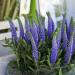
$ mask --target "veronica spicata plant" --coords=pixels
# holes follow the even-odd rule
[[[18,67],[22,74],[24,74],[30,71],[30,72],[34,72],[34,74],[32,75],[37,75],[39,71],[40,72],[42,73],[42,71],[44,72],[43,70],[45,69],[45,73],[46,71],[47,73],[48,74],[44,73],[45,75],[49,75],[51,72],[56,75],[58,74],[57,70],[61,71],[59,70],[63,65],[64,67],[64,64],[68,65],[69,63],[73,63],[75,59],[73,58],[73,54],[75,43],[75,33],[74,26],[75,28],[74,19],[72,22],[72,26],[67,26],[65,22],[66,18],[64,14],[63,17],[63,21],[57,24],[59,25],[57,27],[55,31],[54,29],[54,24],[52,19],[49,14],[50,13],[47,13],[48,19],[48,29],[45,28],[45,18],[41,16],[37,13],[37,17],[38,23],[34,22],[34,17],[33,20],[29,21],[29,19],[27,15],[25,17],[25,28],[24,27],[22,24],[21,20],[19,18],[17,19],[19,24],[19,36],[18,38],[16,31],[18,30],[15,27],[14,23],[11,21],[9,21],[11,34],[12,34],[12,39],[10,40],[6,40],[6,45],[10,47],[13,50],[17,58],[16,57],[16,62],[18,66]],[[16,47],[13,41],[17,42],[16,45]],[[24,32],[24,28],[26,31],[27,32]],[[65,72],[63,68],[61,69]],[[70,27],[72,28],[70,31]],[[69,31],[69,36],[68,34]]]

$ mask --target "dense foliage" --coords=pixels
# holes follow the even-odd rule
[[[45,18],[41,16],[37,13],[38,25],[34,20],[33,18],[31,23],[29,23],[29,20],[27,16],[25,16],[25,26],[26,32],[24,32],[24,28],[23,27],[20,19],[18,17],[19,29],[19,34],[20,34],[18,38],[17,33],[15,27],[15,26],[12,21],[9,21],[10,25],[10,29],[12,34],[12,38],[11,40],[7,39],[5,40],[6,46],[11,48],[14,52],[16,56],[16,59],[18,67],[21,72],[21,73],[25,75],[25,73],[31,72],[32,73],[35,75],[67,75],[70,73],[66,73],[72,69],[74,69],[75,55],[75,23],[73,18],[71,18],[70,23],[68,26],[67,20],[64,13],[63,17],[63,21],[62,22],[58,22],[58,26],[56,30],[54,30],[54,24],[52,18],[51,18],[49,13],[47,13],[48,19],[48,29],[45,28]]]

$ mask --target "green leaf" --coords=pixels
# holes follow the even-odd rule
[[[33,72],[34,72],[34,70],[31,66],[27,67]]]
[[[45,59],[39,62],[41,63],[41,64],[46,61],[45,60]]]
[[[75,67],[75,65],[74,64],[70,64],[70,67],[73,68]]]
[[[48,54],[47,56],[47,60],[48,58],[47,63],[50,67],[51,63],[50,65],[50,59]]]
[[[70,70],[66,75],[75,75],[75,68],[74,68]]]
[[[61,58],[59,59],[58,60],[56,63],[58,66],[60,64]]]
[[[62,51],[63,50],[59,49],[58,56],[59,57],[61,55]]]
[[[31,61],[33,61],[31,57],[27,55],[25,56]]]
[[[40,48],[42,46],[42,42],[40,40],[38,48]]]
[[[62,73],[62,69],[60,67],[59,74],[60,75],[64,75]]]

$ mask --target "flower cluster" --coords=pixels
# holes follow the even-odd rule
[[[10,20],[9,21],[10,26],[10,30],[12,33],[12,39],[15,44],[17,44],[17,38],[16,27],[15,27],[13,22]]]
[[[32,20],[32,22],[30,23],[28,18],[27,17],[26,15],[25,21],[25,25],[26,33],[25,33],[20,19],[18,19],[19,24],[20,36],[19,38],[21,38],[25,40],[27,44],[31,44],[32,48],[31,50],[32,52],[32,58],[36,61],[34,62],[38,63],[39,59],[41,60],[39,57],[39,52],[41,55],[45,55],[41,57],[43,57],[43,59],[46,55],[42,54],[40,50],[42,50],[42,52],[44,51],[41,44],[41,47],[38,46],[40,46],[40,42],[42,42],[44,45],[45,43],[44,47],[46,50],[46,52],[47,52],[47,49],[49,53],[48,53],[44,53],[49,55],[47,55],[48,56],[51,64],[55,64],[59,58],[58,59],[59,55],[59,53],[62,49],[62,54],[64,51],[64,60],[60,60],[63,61],[65,62],[63,63],[67,63],[71,60],[73,53],[74,55],[75,50],[74,52],[75,48],[75,24],[73,19],[72,17],[69,25],[67,22],[67,20],[64,14],[63,17],[63,21],[58,23],[58,27],[57,27],[55,31],[54,29],[54,24],[52,19],[49,14],[50,13],[47,13],[48,19],[48,29],[45,28],[45,20],[42,16],[38,16],[38,23],[37,23]],[[17,40],[16,37],[18,38],[16,32],[14,24],[10,21],[9,22],[10,23],[10,27],[12,34],[12,39],[16,41]],[[60,54],[60,58],[62,59],[63,58]],[[41,48],[43,49],[40,49]]]

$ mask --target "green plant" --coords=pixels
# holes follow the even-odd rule
[[[29,21],[28,16],[25,16],[25,21],[26,33],[24,33],[24,30],[20,19],[18,17],[19,27],[19,31],[20,29],[19,33],[20,35],[18,38],[17,35],[16,30],[14,25],[12,21],[10,19],[9,21],[10,25],[10,29],[12,33],[12,38],[11,40],[7,39],[5,39],[5,43],[6,45],[4,46],[10,47],[13,51],[16,56],[16,61],[18,68],[22,74],[22,75],[30,73],[34,75],[66,75],[72,68],[74,71],[75,64],[73,64],[75,61],[74,54],[72,53],[75,49],[74,47],[75,43],[74,34],[75,36],[75,23],[71,17],[71,20],[70,25],[68,31],[67,29],[67,25],[65,21],[66,21],[65,18],[65,13],[63,16],[63,21],[62,23],[60,22],[56,30],[54,30],[54,24],[52,19],[49,14],[50,13],[47,13],[48,19],[48,29],[49,30],[45,29],[44,24],[44,18],[42,16],[38,16],[38,12],[37,14],[38,20],[38,24],[32,19],[31,23],[29,23]],[[68,33],[69,30],[69,35]],[[62,35],[64,36],[61,36]]]

